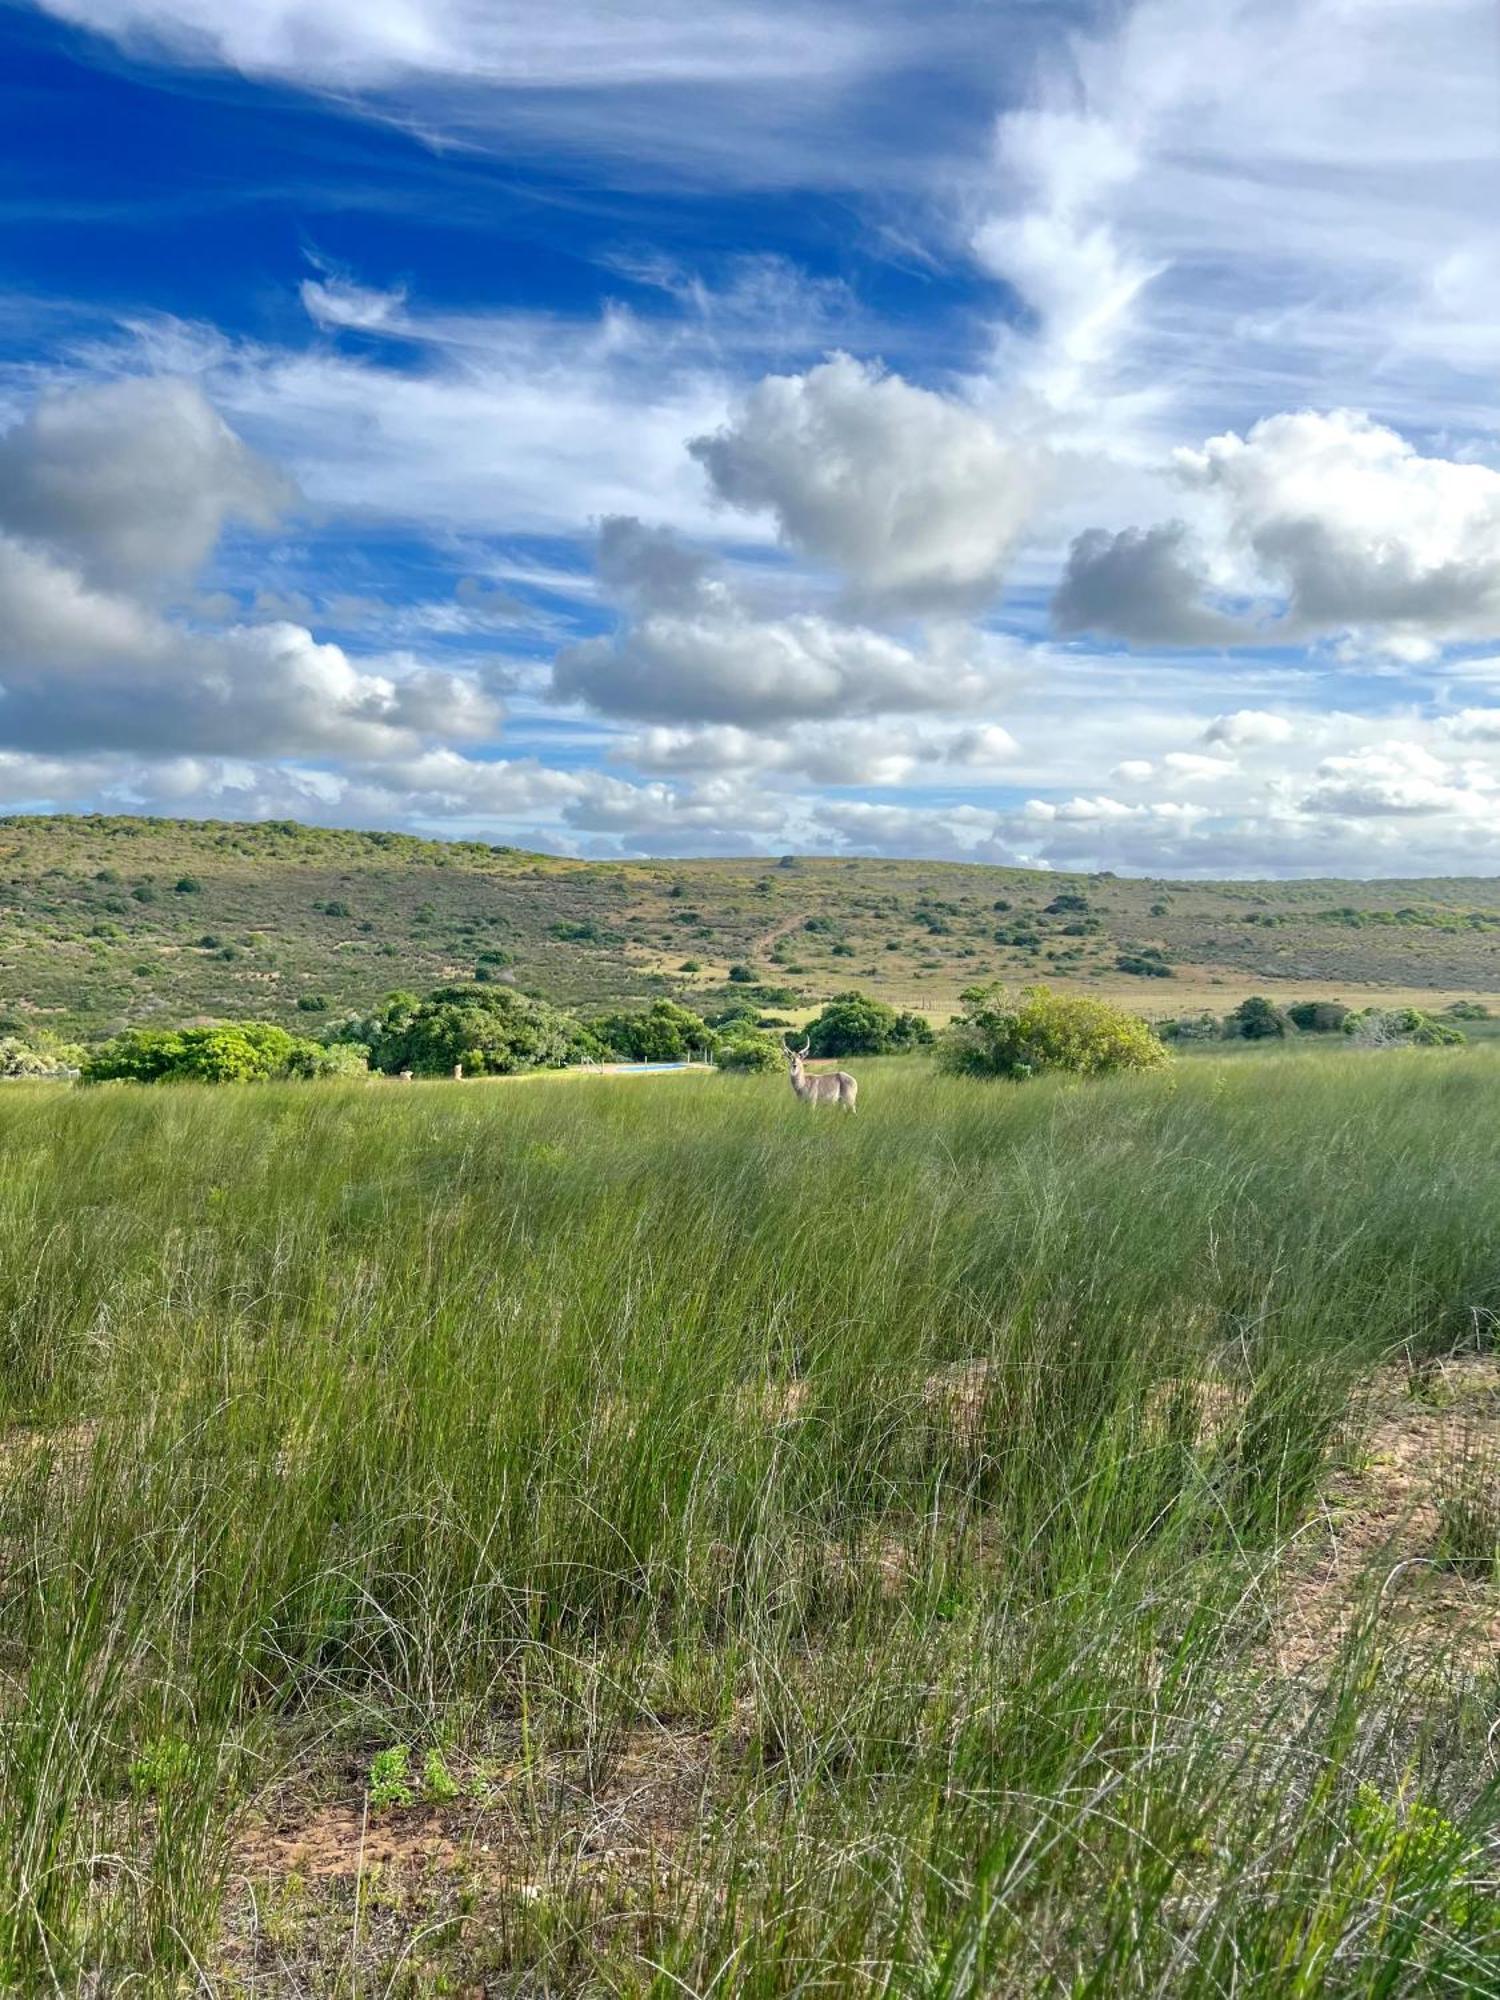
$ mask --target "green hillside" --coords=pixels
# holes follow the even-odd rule
[[[1065,875],[923,861],[780,858],[584,863],[499,847],[277,823],[238,824],[117,817],[17,816],[0,820],[0,1009],[14,1020],[92,1037],[128,1023],[246,1014],[316,1027],[319,1015],[365,1005],[396,985],[421,989],[461,979],[501,979],[583,1007],[672,993],[709,999],[753,984],[787,1014],[855,985],[941,1019],[963,987],[985,978],[1037,979],[1112,994],[1155,1016],[1233,1000],[1248,991],[1443,998],[1500,994],[1500,882],[1487,879],[1207,883]]]

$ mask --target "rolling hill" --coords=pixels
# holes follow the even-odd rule
[[[1247,992],[1439,1001],[1500,995],[1500,880],[1193,882],[1045,873],[962,864],[849,857],[584,862],[500,847],[272,822],[245,824],[122,817],[14,816],[0,820],[0,1013],[22,1023],[93,1038],[129,1023],[249,1015],[315,1027],[320,1017],[367,1005],[390,988],[500,979],[585,1009],[672,993],[706,1003],[747,991],[792,1019],[839,989],[857,986],[942,1020],[964,987],[986,978],[1035,979],[1115,996],[1155,1018],[1205,1006],[1226,1009]]]

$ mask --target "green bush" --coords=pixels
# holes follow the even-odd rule
[[[775,1035],[761,1030],[742,1026],[720,1043],[715,1060],[721,1069],[739,1072],[761,1073],[779,1069],[784,1061],[783,1045]]]
[[[1426,1046],[1458,1046],[1466,1042],[1463,1032],[1411,1006],[1385,1009],[1374,1007],[1350,1013],[1343,1024],[1343,1032],[1370,1047],[1405,1045]]]
[[[985,1078],[1020,1079],[1050,1071],[1095,1075],[1116,1071],[1152,1069],[1170,1060],[1168,1051],[1143,1020],[1096,998],[1055,993],[1045,986],[1028,986],[1017,995],[1002,985],[971,988],[963,994],[964,1010],[943,1036],[939,1046],[939,1066],[949,1074]]]
[[[290,1076],[324,1074],[325,1050],[271,1023],[237,1022],[175,1030],[132,1029],[87,1052],[81,1065],[84,1081],[197,1081],[215,1083],[263,1081]]]
[[[1286,1010],[1287,1018],[1301,1032],[1328,1033],[1341,1032],[1352,1010],[1342,1002],[1310,1000],[1293,1003]]]
[[[590,1023],[590,1031],[609,1053],[624,1061],[683,1061],[711,1046],[714,1038],[701,1017],[673,1001],[662,998],[645,1011],[619,1013]]]
[[[1225,1018],[1224,1031],[1226,1038],[1265,1039],[1286,1037],[1290,1024],[1289,1017],[1277,1004],[1262,996],[1249,996]]]
[[[1171,978],[1175,976],[1174,970],[1159,950],[1146,948],[1135,952],[1123,952],[1117,955],[1115,965],[1117,970],[1139,977],[1158,978]]]
[[[394,992],[373,1016],[344,1024],[330,1040],[356,1043],[368,1049],[371,1067],[390,1075],[408,1068],[417,1074],[444,1075],[461,1063],[467,1074],[509,1074],[537,1068],[558,1068],[604,1052],[603,1043],[579,1022],[540,1001],[503,986],[458,986],[436,990],[423,1001],[408,992]]]
[[[887,1003],[853,990],[834,996],[806,1029],[813,1057],[822,1058],[891,1053],[933,1043],[934,1036],[926,1021],[914,1013],[899,1013]]]

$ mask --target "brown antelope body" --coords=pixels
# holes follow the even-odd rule
[[[786,1046],[791,1086],[799,1100],[811,1103],[837,1103],[855,1114],[858,1085],[853,1076],[842,1070],[811,1076],[805,1072],[804,1059],[810,1047],[808,1040],[799,1051]]]

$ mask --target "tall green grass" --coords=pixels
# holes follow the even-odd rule
[[[238,1991],[223,1952],[239,1819],[273,1778],[294,1791],[325,1745],[442,1744],[457,1763],[503,1738],[537,1784],[528,1890],[393,1956],[350,1944],[339,1992],[439,1991],[453,1968],[521,1992],[1364,1994],[1498,1991],[1490,1682],[1434,1680],[1385,1652],[1378,1625],[1296,1686],[1277,1679],[1265,1642],[1274,1567],[1356,1424],[1350,1388],[1377,1358],[1488,1342],[1500,1298],[1500,1061],[1481,1051],[1214,1063],[1090,1087],[944,1083],[919,1064],[866,1065],[858,1119],[814,1112],[766,1079],[75,1092],[13,1087],[0,1113],[0,1989]],[[702,1809],[662,1869],[561,1869],[544,1774],[569,1758],[598,1778],[640,1732],[708,1745]]]

